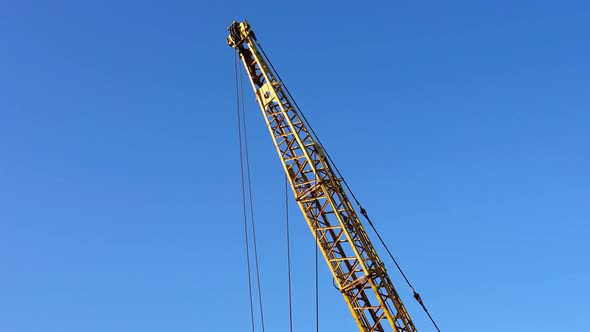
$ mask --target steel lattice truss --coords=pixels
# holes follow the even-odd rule
[[[274,71],[269,68],[267,59],[261,54],[256,39],[247,22],[238,23],[234,22],[230,28],[228,43],[238,51],[246,69],[265,119],[298,204],[337,283],[361,331],[385,331],[384,319],[397,332],[412,332],[416,330],[383,265],[377,254],[344,190],[340,180],[332,169],[321,147],[305,125]]]

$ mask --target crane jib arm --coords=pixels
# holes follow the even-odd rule
[[[237,50],[244,65],[286,174],[298,205],[316,240],[318,246],[358,326],[361,331],[389,331],[388,325],[396,332],[412,332],[416,330],[381,261],[367,235],[340,181],[325,155],[321,146],[300,115],[295,104],[267,59],[248,23],[244,22],[233,22],[229,29],[228,44]]]

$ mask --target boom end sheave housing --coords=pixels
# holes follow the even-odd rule
[[[238,48],[247,37],[253,33],[247,21],[239,22],[235,21],[227,28],[230,33],[227,39],[228,45],[234,48]]]

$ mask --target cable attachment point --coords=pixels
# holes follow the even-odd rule
[[[373,225],[373,224],[366,211],[360,204],[358,204],[359,210],[360,212],[365,218],[372,227]]]
[[[424,305],[420,295],[415,291],[413,287],[411,287],[412,293],[413,291],[413,296],[417,301],[420,305],[424,307]]]
[[[342,293],[344,292],[338,287],[334,278],[332,279],[332,283],[335,289]]]

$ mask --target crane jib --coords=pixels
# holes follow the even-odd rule
[[[340,180],[318,141],[257,41],[248,22],[232,22],[227,41],[239,54],[253,89],[298,205],[310,229],[339,289],[343,296],[358,326],[361,331],[385,331],[389,325],[395,332],[414,332],[416,329],[365,230]]]

